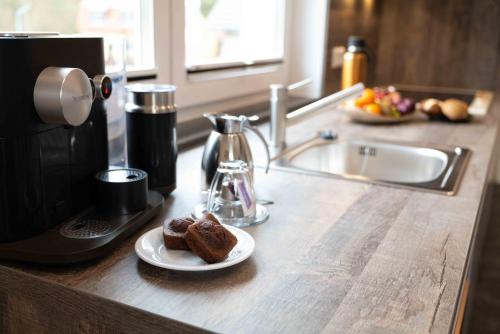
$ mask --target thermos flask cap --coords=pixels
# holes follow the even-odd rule
[[[126,111],[135,113],[156,114],[174,112],[176,111],[175,102],[175,95],[176,87],[172,85],[144,84],[132,84],[127,86],[127,98]]]
[[[350,46],[354,46],[363,48],[366,47],[366,43],[364,38],[360,36],[349,36],[348,39],[347,45]]]

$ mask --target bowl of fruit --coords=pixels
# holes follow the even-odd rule
[[[362,96],[354,100],[349,101],[343,108],[346,112],[347,116],[353,121],[365,123],[397,123],[420,119],[426,119],[425,115],[415,112],[415,103],[412,99],[405,97],[392,86],[387,87],[383,87],[367,88],[363,91]]]

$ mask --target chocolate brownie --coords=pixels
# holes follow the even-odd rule
[[[185,218],[179,218],[173,219],[169,221],[165,221],[163,227],[163,234],[165,246],[170,249],[186,250],[190,249],[186,243],[185,239],[185,235],[187,230],[190,225],[194,223],[193,219],[187,217]]]
[[[210,263],[222,262],[237,243],[237,238],[221,224],[218,221],[213,215],[207,214],[200,220],[195,223],[188,226],[185,238],[187,244],[192,251],[206,262]]]

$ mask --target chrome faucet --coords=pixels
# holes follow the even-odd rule
[[[286,146],[286,127],[296,124],[314,115],[314,112],[328,105],[335,105],[346,100],[360,96],[364,89],[362,82],[311,103],[292,112],[288,113],[288,92],[309,84],[313,81],[310,78],[288,86],[277,84],[270,85],[270,112],[271,116],[270,129],[270,146],[274,154],[279,154]]]

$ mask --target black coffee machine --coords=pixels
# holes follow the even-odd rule
[[[104,255],[117,243],[132,233],[159,212],[164,198],[153,190],[148,193],[147,207],[139,212],[113,216],[100,214],[95,208],[96,189],[95,174],[108,168],[107,123],[104,100],[111,92],[110,82],[104,75],[103,38],[47,35],[0,34],[0,137],[0,258],[43,263],[73,263]]]

